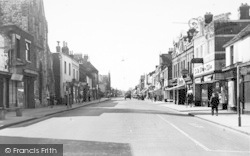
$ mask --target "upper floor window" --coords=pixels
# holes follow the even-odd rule
[[[75,69],[73,69],[73,78],[76,79],[75,73]]]
[[[27,61],[31,61],[31,52],[30,48],[31,42],[27,40],[25,40],[25,49],[26,47],[25,51],[26,55],[26,59]]]
[[[78,80],[78,69],[76,72],[76,80]]]
[[[67,73],[66,66],[67,68],[66,61],[64,61],[64,62],[64,71],[65,75]]]
[[[20,36],[18,35],[16,35],[16,58],[21,58],[20,44]]]
[[[202,59],[203,55],[203,45],[201,45],[200,50],[200,56]]]
[[[196,48],[195,58],[199,58],[198,53],[199,49],[198,51],[198,48]]]
[[[71,64],[69,62],[69,75],[71,75]]]
[[[230,46],[230,64],[234,64],[234,46],[232,46],[234,45]]]

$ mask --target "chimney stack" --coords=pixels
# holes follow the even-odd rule
[[[61,52],[60,41],[57,41],[58,44],[56,48],[56,52],[60,52],[59,53]]]
[[[63,53],[69,55],[69,49],[67,45],[67,42],[63,41],[63,45],[62,50]]]
[[[204,17],[205,21],[205,25],[207,25],[212,22],[213,18],[213,14],[212,14],[209,12],[205,14]]]
[[[243,2],[239,8],[239,10],[240,20],[244,19],[242,20],[246,19],[250,19],[250,13],[249,15],[250,11],[249,13],[250,7],[247,3],[243,4]]]
[[[84,55],[84,59],[83,57],[84,62],[88,62],[88,58],[89,60],[88,55]]]

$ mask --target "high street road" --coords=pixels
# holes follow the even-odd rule
[[[250,156],[250,139],[248,135],[242,134],[206,121],[157,105],[150,101],[132,100],[120,98],[105,102],[90,105],[42,119],[21,124],[0,130],[0,144],[64,144],[64,155],[108,155],[106,156],[114,155],[143,156],[147,155],[151,156],[182,155],[208,155],[229,155],[236,156],[243,155]]]

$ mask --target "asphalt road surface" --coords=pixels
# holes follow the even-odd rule
[[[83,155],[98,156],[126,156],[170,156],[174,155],[181,156],[191,156],[214,155],[233,156],[250,155],[250,136],[242,134],[203,120],[175,111],[156,103],[149,101],[142,101],[142,100],[117,98],[106,102],[91,105],[38,120],[18,125],[8,128],[0,130],[0,144],[63,144],[64,155],[69,156],[73,155],[85,156]]]

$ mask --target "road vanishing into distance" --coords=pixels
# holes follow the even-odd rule
[[[174,155],[181,156],[208,156],[212,155],[221,156],[250,156],[250,138],[249,136],[203,120],[169,109],[162,103],[156,103],[146,100],[129,99],[125,100],[122,98],[116,98],[109,101],[86,106],[73,110],[51,116],[46,118],[21,124],[0,130],[0,144],[63,144],[64,156],[83,156],[88,155],[99,156],[170,156]]]

